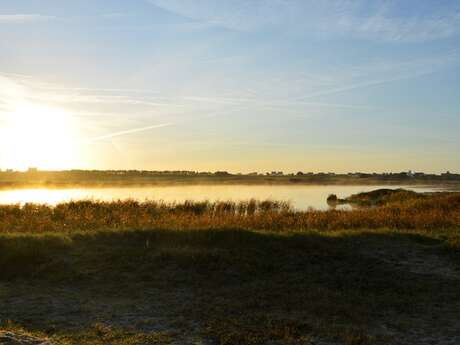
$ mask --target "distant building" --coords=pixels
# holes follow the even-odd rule
[[[450,179],[458,177],[458,175],[454,174],[453,174],[449,171],[444,172],[446,173],[441,173],[441,177],[445,178]]]
[[[273,171],[272,172],[268,172],[267,171],[266,176],[283,176],[283,172]]]
[[[232,175],[226,171],[217,171],[213,174],[216,176],[227,176]]]

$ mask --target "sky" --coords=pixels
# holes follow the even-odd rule
[[[357,0],[16,0],[0,2],[0,169],[23,169],[34,166],[44,169],[129,169],[251,172],[282,171],[386,172],[391,171],[460,172],[460,2],[447,0],[364,1]]]

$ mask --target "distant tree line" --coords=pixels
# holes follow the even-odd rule
[[[263,173],[254,172],[245,174],[241,173],[231,173],[227,171],[204,172],[184,170],[165,170],[161,171],[139,170],[78,170],[56,171],[42,171],[35,168],[31,168],[24,172],[9,170],[0,171],[0,181],[37,181],[41,182],[56,181],[113,181],[148,180],[187,179],[248,179],[252,180],[259,179],[290,179],[294,182],[305,181],[335,180],[340,179],[344,180],[371,179],[384,181],[401,180],[432,180],[443,181],[460,180],[460,174],[448,172],[440,174],[427,174],[420,172],[411,172],[371,173],[356,172],[343,174],[338,174],[330,172],[304,172],[290,173],[286,174],[281,171],[274,171]]]

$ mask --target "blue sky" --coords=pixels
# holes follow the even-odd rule
[[[255,171],[277,170],[292,171],[383,171],[420,170],[429,172],[460,171],[460,82],[460,1],[447,1],[253,0],[212,1],[208,0],[77,0],[17,0],[0,3],[0,141],[5,138],[0,151],[0,168],[38,166],[44,168],[114,168]],[[25,153],[40,140],[44,143],[33,155]],[[22,155],[10,154],[14,145]],[[60,159],[68,147],[68,159]],[[12,117],[25,119],[14,122]],[[55,121],[60,116],[67,121]]]

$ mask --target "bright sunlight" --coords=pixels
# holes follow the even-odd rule
[[[71,114],[63,110],[29,103],[21,103],[13,106],[11,111],[2,114],[3,125],[0,131],[0,150],[3,163],[8,168],[23,170],[29,167],[37,167],[41,169],[69,169],[78,164],[78,138]]]

